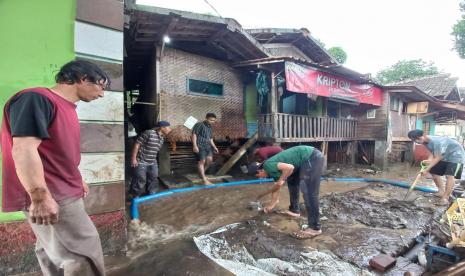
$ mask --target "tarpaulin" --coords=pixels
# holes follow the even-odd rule
[[[312,94],[325,97],[332,98],[354,102],[369,104],[377,106],[382,106],[382,89],[371,84],[359,84],[344,78],[316,70],[309,67],[290,62],[286,62],[285,66],[286,84],[286,89],[293,92],[300,93]]]

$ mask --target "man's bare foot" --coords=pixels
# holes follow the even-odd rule
[[[444,194],[444,191],[440,190],[434,194],[436,197],[443,198]]]
[[[289,210],[278,210],[277,213],[280,214],[292,217],[300,217],[300,214],[299,213],[295,213]]]
[[[208,180],[205,180],[204,183],[204,185],[213,185],[213,183]]]

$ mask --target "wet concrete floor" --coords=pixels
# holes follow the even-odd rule
[[[130,225],[128,248],[130,261],[119,269],[114,270],[108,275],[229,275],[228,271],[219,266],[199,252],[194,243],[192,237],[208,233],[222,226],[234,223],[255,221],[259,225],[265,221],[271,225],[265,228],[266,235],[276,235],[285,236],[285,242],[295,251],[285,251],[286,255],[299,251],[302,246],[319,250],[329,250],[342,260],[363,269],[369,269],[368,262],[370,258],[380,253],[390,254],[397,256],[405,252],[413,243],[416,236],[427,230],[431,220],[438,217],[446,208],[434,206],[435,197],[421,192],[414,191],[407,202],[401,200],[408,190],[384,184],[357,182],[341,182],[323,181],[320,190],[323,234],[313,239],[301,241],[292,238],[287,235],[306,223],[305,214],[300,218],[290,218],[276,213],[264,214],[247,208],[248,204],[272,185],[268,184],[211,189],[175,195],[141,206],[141,223]],[[281,189],[281,198],[276,209],[286,210],[289,203],[287,187]],[[399,259],[403,268],[413,271],[420,268],[406,260]],[[232,234],[238,244],[247,244],[247,237]],[[401,267],[393,275],[405,272]],[[251,247],[250,251],[257,252],[258,248]],[[274,252],[278,258],[282,252]]]

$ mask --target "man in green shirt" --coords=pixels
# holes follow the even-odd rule
[[[320,179],[324,162],[324,158],[321,152],[313,147],[309,146],[295,146],[277,154],[265,161],[262,168],[258,170],[257,177],[264,178],[269,177],[273,178],[276,182],[270,192],[272,193],[272,199],[269,205],[264,208],[265,213],[270,213],[279,201],[279,191],[287,179],[290,198],[290,206],[287,214],[293,216],[299,216],[299,186],[302,191],[308,216],[308,229],[297,231],[292,234],[295,238],[302,239],[311,238],[321,234],[321,229],[319,219],[319,197]]]

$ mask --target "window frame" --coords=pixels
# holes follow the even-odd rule
[[[366,113],[367,119],[375,119],[376,117],[376,109],[368,109]],[[373,112],[373,115],[371,116],[370,117],[370,112]]]
[[[219,83],[205,80],[194,78],[186,77],[186,90],[187,94],[192,95],[198,96],[202,96],[218,98],[224,98],[225,89],[224,88],[224,83]],[[209,83],[222,86],[221,87],[221,90],[222,94],[220,95],[212,94],[208,94],[199,92],[191,91],[190,88],[190,80],[202,82]]]

